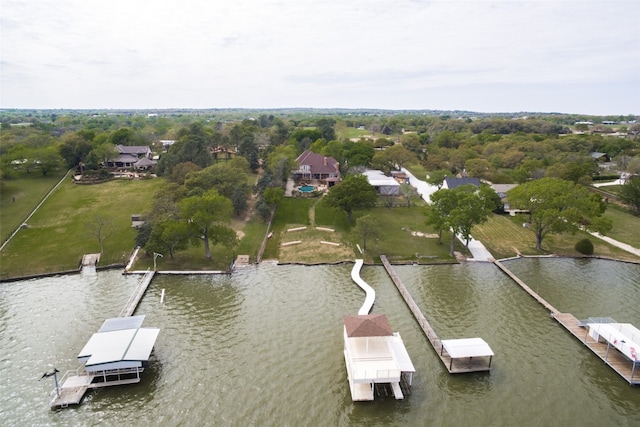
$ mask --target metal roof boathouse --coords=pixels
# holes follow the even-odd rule
[[[56,383],[55,395],[50,405],[52,409],[65,408],[71,405],[78,405],[89,389],[110,386],[136,383],[140,382],[140,375],[149,359],[159,333],[160,329],[156,328],[141,328],[145,315],[136,316],[115,318],[105,320],[98,332],[93,334],[78,355],[78,360],[84,364],[76,370],[67,372],[60,381],[61,387]]]

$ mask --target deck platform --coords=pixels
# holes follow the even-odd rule
[[[134,312],[152,280],[155,274],[155,271],[148,270],[140,280],[138,286],[131,296],[129,300],[121,312],[119,317],[127,317],[132,316]]]
[[[530,295],[551,312],[551,317],[554,319],[602,360],[631,385],[640,385],[640,367],[633,373],[633,363],[617,350],[615,348],[611,349],[607,343],[599,342],[589,337],[588,331],[576,317],[569,313],[562,313],[541,297],[535,292],[499,261],[495,260],[494,264],[510,277]]]
[[[55,395],[50,403],[51,409],[58,409],[80,404],[82,400],[89,388],[94,377],[93,375],[78,375],[66,376],[62,379],[63,383],[59,389],[59,394],[54,390]]]
[[[438,356],[450,374],[490,371],[491,365],[483,358],[452,358],[443,348],[442,340],[437,335],[429,323],[424,316],[390,263],[388,261],[385,255],[381,255],[380,258],[387,272],[400,293]]]

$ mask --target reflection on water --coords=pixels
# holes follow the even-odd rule
[[[145,326],[161,328],[152,360],[139,385],[98,390],[77,408],[54,412],[49,410],[47,394],[53,385],[37,379],[53,365],[63,370],[77,367],[75,355],[105,318],[117,316],[136,284],[138,279],[115,271],[0,284],[0,411],[3,425],[258,425],[263,426],[326,425],[409,426],[418,425],[638,425],[640,421],[640,389],[629,386],[551,318],[543,308],[491,264],[473,263],[460,265],[395,267],[398,273],[440,338],[484,337],[496,354],[490,374],[448,375],[382,267],[363,267],[362,276],[378,293],[373,312],[386,313],[393,329],[401,333],[417,370],[411,395],[405,400],[382,399],[367,403],[351,403],[342,351],[342,316],[356,313],[365,296],[350,280],[351,266],[308,267],[263,265],[242,270],[230,276],[156,276],[136,314],[146,314]],[[599,260],[525,259],[509,262],[508,267],[557,308],[580,317],[605,315],[640,326],[637,304],[640,299],[640,266]],[[164,288],[164,303],[159,302]]]

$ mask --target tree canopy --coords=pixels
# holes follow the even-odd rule
[[[446,229],[452,230],[450,245],[450,256],[454,256],[454,246],[456,235],[459,235],[468,242],[470,238],[472,229],[475,225],[483,223],[487,220],[492,210],[496,209],[494,192],[489,186],[483,186],[479,189],[473,185],[468,184],[451,189],[440,189],[431,195],[431,208],[427,213],[426,224],[435,227],[441,240],[442,232]]]
[[[507,196],[511,207],[528,211],[530,216],[531,228],[536,237],[536,249],[541,251],[543,238],[551,233],[575,232],[582,227],[588,231],[607,232],[611,227],[611,221],[602,216],[607,205],[602,204],[599,197],[594,198],[590,192],[584,187],[562,179],[548,177],[519,185],[508,192]]]
[[[230,220],[232,214],[233,208],[230,200],[225,197],[220,195],[216,190],[209,190],[201,196],[194,196],[183,199],[180,204],[183,219],[187,220],[192,230],[192,235],[202,240],[205,247],[205,255],[207,259],[211,259],[210,242],[214,244],[221,243],[228,247],[232,247],[236,244],[237,240],[235,232],[231,229],[224,225]]]
[[[352,214],[354,210],[359,209],[369,208],[374,206],[377,198],[375,188],[371,186],[364,175],[349,175],[338,185],[332,187],[325,199],[326,203],[330,206],[338,208],[346,212],[348,216],[349,223],[352,223]]]
[[[619,195],[620,199],[634,208],[636,215],[640,215],[640,177],[633,177],[624,184],[620,190]]]

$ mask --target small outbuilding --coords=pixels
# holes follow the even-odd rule
[[[367,170],[362,173],[366,176],[369,183],[371,185],[376,189],[377,194],[382,195],[400,195],[400,184],[395,178],[385,175],[382,171],[376,170]]]

